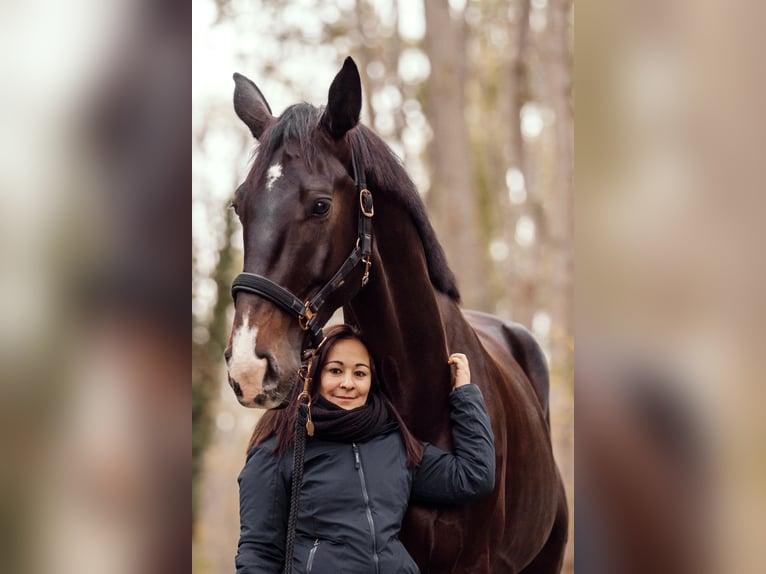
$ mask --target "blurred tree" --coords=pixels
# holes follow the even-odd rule
[[[571,76],[572,62],[570,29],[571,31],[572,0],[552,0],[550,7],[550,25],[546,39],[545,74],[547,81],[547,100],[555,116],[555,162],[552,195],[547,207],[549,223],[551,267],[551,279],[548,284],[551,292],[550,310],[552,329],[551,352],[553,365],[563,370],[566,375],[572,370],[573,304],[573,245],[574,241],[573,214],[574,207],[572,81]],[[564,376],[564,380],[572,380],[569,376]]]
[[[538,167],[533,162],[526,148],[527,144],[522,133],[521,121],[524,105],[533,100],[532,88],[529,73],[531,47],[529,41],[530,0],[518,0],[513,3],[510,22],[512,36],[510,56],[506,70],[509,78],[508,98],[510,107],[509,140],[509,155],[504,190],[507,196],[514,194],[504,237],[507,245],[512,246],[510,261],[506,269],[507,286],[509,290],[510,306],[514,320],[528,326],[532,325],[534,314],[539,307],[540,265],[543,237],[540,232],[543,228],[541,195],[535,171]],[[525,221],[533,221],[537,234],[532,245],[520,245],[517,239],[517,228]]]
[[[430,162],[431,184],[428,191],[427,200],[433,223],[459,284],[464,303],[468,308],[486,309],[490,307],[485,289],[488,272],[485,247],[480,238],[480,222],[472,178],[471,155],[465,114],[466,108],[465,90],[466,78],[466,40],[465,21],[461,13],[453,17],[448,2],[425,1],[426,28],[424,46],[430,62],[431,73],[428,79],[426,111],[433,135],[430,145]]]
[[[240,254],[234,250],[231,239],[236,227],[235,218],[231,209],[226,214],[222,245],[218,252],[218,259],[214,269],[212,278],[216,288],[216,299],[210,315],[207,319],[202,319],[193,314],[192,349],[192,520],[194,525],[197,517],[198,488],[202,466],[202,456],[211,439],[212,431],[212,406],[214,397],[221,384],[223,352],[227,344],[230,325],[228,319],[227,312],[230,302],[229,289]],[[193,269],[197,268],[193,260]]]

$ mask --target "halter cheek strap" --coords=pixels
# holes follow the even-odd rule
[[[326,321],[320,322],[318,316],[328,298],[344,284],[347,277],[361,261],[365,266],[362,282],[363,288],[368,282],[371,263],[372,241],[372,219],[374,212],[372,193],[366,188],[364,171],[359,158],[352,150],[352,160],[355,182],[359,195],[358,229],[356,245],[344,262],[328,282],[311,298],[303,301],[290,291],[264,276],[247,272],[240,273],[232,283],[232,296],[235,300],[238,292],[243,291],[257,295],[273,303],[289,314],[297,318],[301,329],[309,332],[311,345],[316,348],[323,339],[323,326]]]

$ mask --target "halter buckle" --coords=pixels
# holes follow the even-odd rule
[[[359,200],[361,212],[365,217],[370,218],[374,217],[374,207],[372,201],[372,196],[371,192],[367,189],[360,190]],[[368,210],[364,200],[365,196],[369,201],[369,210]]]
[[[311,310],[309,306],[309,301],[306,301],[304,305],[304,309],[302,314],[298,316],[298,320],[300,328],[304,331],[307,331],[309,328],[309,324],[316,315],[316,313]]]

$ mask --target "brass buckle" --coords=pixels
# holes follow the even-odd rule
[[[372,199],[372,195],[370,191],[366,189],[361,189],[359,197],[360,208],[363,215],[368,218],[372,218],[374,215],[374,205],[369,212],[366,209],[362,198],[365,193]]]
[[[303,315],[298,316],[298,320],[300,328],[304,331],[309,330],[309,324],[316,314],[309,308],[309,301],[306,301],[304,305]]]
[[[297,398],[298,406],[303,402],[307,405],[307,416],[306,429],[308,436],[314,436],[314,425],[311,416],[311,405],[312,403],[309,391],[311,380],[310,374],[313,361],[316,351],[315,349],[306,366],[302,366],[299,370],[299,376],[303,381],[303,389]]]
[[[305,402],[307,409],[307,420],[305,425],[307,434],[309,436],[314,436],[315,428],[314,424],[311,417],[311,407],[312,403],[311,398],[308,392],[304,390],[299,394],[298,399],[298,403]]]
[[[364,264],[365,264],[365,268],[363,276],[361,282],[362,288],[366,285],[369,279],[371,262],[369,255],[364,255],[361,259]]]

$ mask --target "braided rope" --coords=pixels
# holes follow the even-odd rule
[[[305,427],[308,417],[308,405],[305,403],[301,403],[298,408],[298,415],[296,419],[295,438],[291,492],[290,511],[288,520],[285,553],[285,560],[283,574],[292,574],[292,569],[299,497],[303,479],[306,433]]]

